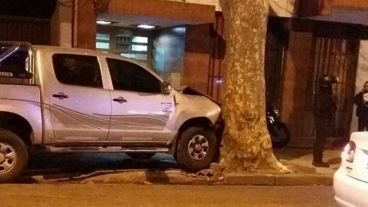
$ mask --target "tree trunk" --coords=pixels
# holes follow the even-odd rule
[[[268,0],[220,0],[225,20],[225,35],[227,43],[226,58],[226,66],[227,70],[225,82],[225,89],[223,105],[223,113],[226,126],[224,137],[224,145],[221,151],[221,160],[219,166],[224,172],[242,172],[270,170],[273,172],[287,171],[286,167],[279,163],[275,157],[272,150],[270,137],[266,127],[265,114],[265,91],[264,68],[265,43],[268,13]]]

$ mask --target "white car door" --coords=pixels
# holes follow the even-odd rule
[[[139,65],[126,61],[108,58],[106,60],[108,65],[114,89],[111,93],[112,101],[112,108],[109,140],[113,141],[134,142],[144,142],[160,144],[161,143],[166,143],[169,139],[173,135],[169,124],[175,109],[173,94],[162,94],[162,82],[154,75]]]
[[[50,103],[46,106],[50,113],[52,126],[56,142],[95,142],[106,141],[109,128],[109,116],[111,113],[111,106],[110,91],[103,88],[102,78],[99,63],[96,56],[92,56],[72,54],[53,54],[52,59],[55,77],[48,80],[48,86],[45,87],[46,93],[49,97]]]

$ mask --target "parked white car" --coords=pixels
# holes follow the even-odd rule
[[[341,206],[354,207],[368,207],[368,132],[356,132],[351,135],[350,142],[346,146],[341,156],[342,160],[340,167],[334,176],[334,181],[335,199]]]

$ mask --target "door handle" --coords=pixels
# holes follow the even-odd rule
[[[57,94],[53,94],[52,96],[61,100],[66,99],[64,98],[69,98],[68,95],[67,95],[63,93],[59,93]]]
[[[127,102],[127,101],[128,100],[123,97],[117,97],[119,98],[114,98],[113,101],[116,102],[117,102],[121,104]]]

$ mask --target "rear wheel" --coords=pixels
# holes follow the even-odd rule
[[[0,183],[8,182],[12,181],[20,175],[25,168],[27,164],[28,160],[28,155],[27,148],[22,139],[17,135],[11,131],[4,129],[0,129]]]
[[[203,169],[209,168],[211,163],[215,161],[216,154],[218,150],[217,140],[215,134],[212,130],[206,130],[201,128],[195,127],[190,127],[184,131],[180,136],[178,142],[176,153],[176,158],[179,165],[186,170],[193,172]]]

